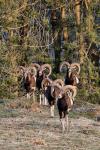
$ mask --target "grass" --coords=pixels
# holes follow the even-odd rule
[[[11,109],[6,107],[7,103],[11,102],[8,100],[0,100],[0,118],[6,118],[13,117],[17,117],[18,115],[18,111],[14,109]]]
[[[17,108],[21,108],[19,109],[23,108],[28,109],[32,109],[33,105],[31,104],[33,104],[33,100],[31,99],[27,101],[27,99],[25,98],[21,98],[23,99],[11,100],[6,100],[0,99],[0,117],[17,117],[18,115],[18,113]],[[79,116],[85,117],[89,119],[95,119],[95,113],[91,111],[82,111],[81,113],[81,106],[86,107],[87,103],[85,102],[80,103],[82,102],[80,101],[76,101],[75,104],[77,106],[74,106],[80,108],[80,111],[76,111],[75,109],[69,112],[69,117],[71,118],[75,118],[73,119],[77,118],[81,117]],[[92,105],[88,107],[93,107],[93,105]]]
[[[46,150],[62,150],[67,149],[72,150],[70,149],[76,150],[77,149],[87,150],[92,148],[94,150],[98,150],[99,144],[99,140],[98,142],[99,136],[99,131],[98,133],[99,126],[88,126],[90,122],[88,121],[90,120],[86,119],[86,125],[84,121],[83,122],[84,117],[80,117],[84,114],[79,115],[81,114],[80,113],[74,110],[69,113],[69,117],[71,121],[70,128],[70,132],[62,134],[61,129],[61,125],[59,119],[58,113],[56,108],[55,116],[54,118],[50,118],[50,111],[48,107],[44,107],[44,106],[40,107],[41,111],[41,112],[37,110],[33,111],[29,109],[23,108],[21,106],[17,108],[16,109],[11,107],[11,104],[15,103],[19,103],[19,102],[24,105],[26,103],[26,99],[20,100],[14,100],[2,102],[0,104],[0,133],[0,148],[3,150],[11,150],[9,149],[17,150],[19,149],[24,150],[28,150],[32,149],[37,150],[37,149]],[[29,102],[28,100],[27,104],[31,104],[30,100]],[[6,145],[4,144],[5,142],[6,140]],[[95,147],[96,144],[96,149]]]
[[[17,110],[7,109],[0,109],[0,118],[6,118],[13,117],[17,117],[18,115],[18,111]]]
[[[70,119],[71,118],[75,118],[73,119],[78,118],[79,118],[80,114],[77,112],[71,111],[69,114]]]

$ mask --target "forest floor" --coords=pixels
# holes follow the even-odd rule
[[[25,101],[27,101],[23,99],[14,101],[9,101],[0,100],[0,150],[100,150],[100,121],[97,121],[96,118],[99,112],[96,112],[100,110],[100,106],[88,104],[75,104],[75,105],[72,111],[70,112],[69,117],[69,121],[70,127],[68,133],[66,130],[64,134],[62,132],[58,114],[57,109],[55,111],[55,117],[53,118],[50,117],[49,107],[45,106],[41,106],[41,107],[37,104],[29,106],[24,103]],[[24,105],[22,108],[22,103],[23,103],[25,104],[25,108]],[[95,113],[92,111],[95,110]]]

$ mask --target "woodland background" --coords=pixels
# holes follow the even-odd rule
[[[0,0],[0,98],[14,98],[20,96],[19,92],[21,88],[21,81],[18,76],[17,68],[21,65],[25,66],[29,65],[33,62],[42,63],[49,63],[53,66],[53,71],[52,78],[62,77],[63,75],[59,73],[59,65],[62,61],[77,62],[81,64],[81,69],[79,90],[78,94],[77,99],[83,100],[94,103],[100,103],[100,45],[99,41],[100,31],[100,5],[99,0],[54,0],[56,1],[50,0]]]

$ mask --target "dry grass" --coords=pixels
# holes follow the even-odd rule
[[[50,118],[50,112],[49,108],[45,106],[40,107],[37,103],[34,104],[30,102],[29,103],[31,107],[30,106],[27,110],[26,108],[21,106],[23,101],[24,104],[26,100],[27,99],[22,99],[24,100],[16,100],[11,102],[6,105],[0,104],[0,150],[67,150],[65,149],[72,150],[99,150],[100,146],[100,123],[94,120],[83,117],[78,114],[74,114],[76,112],[71,112],[75,115],[71,114],[71,118],[69,118],[70,126],[70,131],[68,132],[62,133],[58,114],[57,110],[55,113],[55,117],[54,118]],[[16,106],[17,101],[21,103],[21,105],[16,107]],[[74,117],[72,116],[76,115],[79,117]]]
[[[39,139],[35,139],[33,142],[34,145],[46,145],[46,144],[45,140]]]

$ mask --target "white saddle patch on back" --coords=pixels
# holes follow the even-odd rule
[[[75,76],[76,80],[77,85],[79,83],[79,79],[76,77]]]

